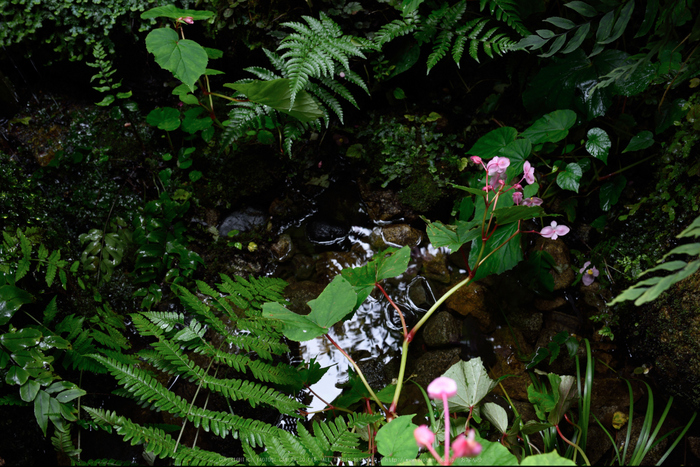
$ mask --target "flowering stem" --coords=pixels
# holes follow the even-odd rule
[[[460,288],[465,285],[474,277],[471,275],[454,286],[435,302],[431,308],[426,313],[423,317],[411,330],[404,340],[402,346],[402,353],[400,367],[396,388],[390,409],[392,413],[395,411],[401,391],[404,379],[407,361],[408,349],[410,342],[420,328],[441,305],[446,300],[455,292]]]
[[[404,338],[407,338],[408,332],[404,317],[400,309],[390,297],[382,286],[379,282],[375,282],[375,284],[393,307],[394,307],[398,314],[401,320],[403,329]]]
[[[442,400],[444,408],[445,426],[445,453],[444,458],[449,460],[450,440],[451,435],[450,430],[449,408],[448,406],[448,398],[446,394],[442,394]]]
[[[342,353],[353,366],[358,375],[373,399],[375,400],[381,409],[386,412],[388,411],[371,388],[365,378],[362,372],[353,359],[331,338],[329,334],[325,334],[324,336]],[[392,415],[389,413],[388,418]]]

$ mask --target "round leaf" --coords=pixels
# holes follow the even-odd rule
[[[611,145],[610,139],[607,133],[603,130],[599,128],[593,128],[587,132],[588,139],[585,146],[587,150],[591,155],[607,164],[607,159]]]
[[[575,163],[571,163],[566,166],[565,171],[559,173],[556,180],[558,185],[563,189],[578,192],[579,184],[583,172],[579,165]]]

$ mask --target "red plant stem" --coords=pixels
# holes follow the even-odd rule
[[[379,289],[389,302],[394,308],[397,312],[401,320],[403,329],[404,338],[407,338],[408,332],[404,317],[400,309],[390,297],[382,286],[379,282],[375,282],[375,286],[379,288]]]
[[[381,409],[387,412],[387,420],[393,419],[394,411],[389,412],[369,385],[361,370],[354,360],[338,345],[329,334],[324,334],[325,337],[341,352],[352,365],[365,386],[372,398],[378,405]]]

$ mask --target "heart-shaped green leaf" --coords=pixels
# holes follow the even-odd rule
[[[545,115],[539,119],[531,126],[523,132],[521,136],[530,140],[533,145],[549,142],[557,142],[563,139],[568,135],[568,130],[576,123],[576,112],[568,110],[558,110]]]
[[[568,163],[564,171],[559,173],[556,180],[557,184],[563,189],[578,192],[580,179],[581,179],[583,171],[579,165],[575,163]]]
[[[204,48],[194,41],[180,38],[174,30],[167,28],[161,28],[151,31],[146,38],[146,46],[148,51],[154,54],[156,62],[163,68],[173,73],[174,77],[181,81],[193,92],[195,83],[205,72],[208,61],[208,56]]]
[[[607,133],[603,130],[599,128],[591,128],[587,134],[587,140],[585,146],[587,151],[594,157],[601,160],[607,165],[607,159],[611,145],[610,139]]]

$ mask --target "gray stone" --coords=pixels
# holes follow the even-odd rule
[[[224,220],[219,227],[219,236],[226,237],[229,232],[236,230],[243,232],[251,231],[265,224],[267,220],[267,216],[262,212],[251,207],[246,208],[229,214]]]
[[[427,322],[423,331],[423,337],[425,344],[429,347],[438,347],[458,344],[461,337],[461,322],[456,319],[448,312],[442,311],[432,316]]]

